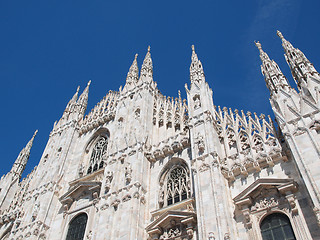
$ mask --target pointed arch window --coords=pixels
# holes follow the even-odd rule
[[[87,214],[83,213],[77,216],[70,222],[67,235],[66,240],[83,240],[84,238],[87,221],[88,217]]]
[[[191,188],[190,186],[191,184],[188,172],[186,167],[182,166],[173,166],[168,172],[165,178],[165,180],[160,187],[161,188],[160,192],[159,203],[160,207],[163,207],[171,205],[189,198],[191,197]]]
[[[272,214],[267,216],[262,222],[260,227],[263,240],[279,240],[277,239],[286,240],[294,240],[296,239],[289,219],[286,215],[279,213],[274,213]]]
[[[100,136],[93,149],[91,155],[89,165],[87,172],[87,174],[89,174],[98,170],[99,169],[104,167],[104,162],[102,159],[103,155],[106,153],[107,149],[107,145],[108,141],[107,137],[101,136]]]

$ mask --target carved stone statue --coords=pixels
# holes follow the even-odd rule
[[[40,203],[38,202],[36,202],[33,208],[32,217],[32,218],[34,221],[37,217],[39,211],[40,205]]]
[[[161,184],[159,192],[159,201],[158,201],[160,206],[163,206],[164,202],[164,189],[163,184]]]
[[[110,187],[111,187],[111,183],[113,178],[113,172],[111,171],[107,171],[106,175],[105,186],[105,190],[108,191],[109,191]]]
[[[82,177],[84,173],[84,168],[83,164],[80,164],[79,171],[78,170],[79,177]]]
[[[196,97],[194,100],[194,108],[196,109],[200,107],[201,107],[201,105],[199,97]]]
[[[130,165],[129,165],[125,167],[125,178],[127,183],[130,183],[132,178],[132,169]]]

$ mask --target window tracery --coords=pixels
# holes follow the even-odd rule
[[[89,174],[98,170],[104,167],[104,162],[102,159],[103,155],[106,153],[107,149],[107,145],[108,141],[107,137],[101,136],[100,136],[93,149],[91,155],[89,165],[87,172],[87,174]]]
[[[191,197],[191,184],[189,176],[187,169],[183,166],[179,165],[180,166],[175,166],[171,169],[168,172],[165,177],[163,182],[160,183],[159,202],[160,207],[163,207],[171,205],[189,198]]]

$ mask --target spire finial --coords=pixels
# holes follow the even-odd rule
[[[136,52],[135,56],[135,60],[137,60],[138,54]]]
[[[262,50],[261,43],[258,41],[254,41],[256,46],[259,50]]]
[[[258,41],[256,42],[255,40],[255,44],[258,49],[260,53],[260,57],[261,59],[264,58],[269,58],[265,52],[263,50],[260,42]]]
[[[80,88],[80,86],[78,86],[76,92],[77,94],[79,92]]]
[[[278,29],[277,31],[277,35],[281,38],[279,39],[284,40],[284,38],[282,34]]]
[[[87,84],[87,86],[90,86],[91,82],[91,80],[89,80]]]
[[[148,48],[148,52],[150,52],[151,48],[149,44]]]
[[[195,50],[195,49],[194,45],[191,46],[193,53]]]
[[[37,135],[38,131],[38,130],[39,129],[35,130],[34,135],[33,133],[33,138]]]

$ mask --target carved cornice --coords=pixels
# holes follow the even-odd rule
[[[187,134],[181,133],[164,140],[157,144],[150,147],[146,147],[146,150],[144,154],[148,161],[152,163],[158,161],[156,160],[162,159],[175,153],[183,150],[189,147],[190,147],[190,140]]]

